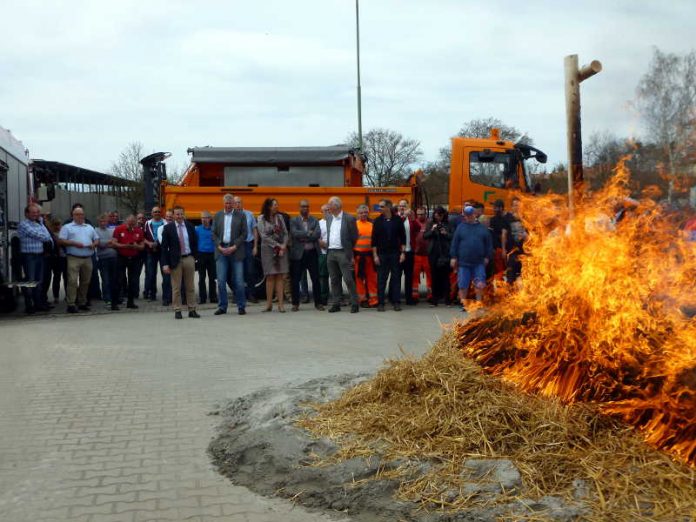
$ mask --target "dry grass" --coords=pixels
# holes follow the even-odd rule
[[[548,494],[571,499],[574,491],[573,479],[585,480],[589,490],[587,519],[600,521],[667,520],[696,520],[696,471],[647,446],[629,428],[599,413],[591,406],[578,404],[565,406],[555,401],[526,394],[482,372],[480,368],[462,355],[452,334],[447,334],[421,359],[407,358],[392,361],[372,379],[349,390],[339,399],[331,403],[314,405],[315,412],[299,420],[298,424],[318,436],[327,437],[339,443],[341,448],[335,459],[379,454],[384,461],[398,460],[434,461],[441,464],[416,477],[407,475],[404,467],[384,472],[383,476],[402,478],[399,497],[405,500],[420,501],[425,508],[457,509],[487,502],[509,502],[515,495],[504,495],[492,500],[463,494],[463,462],[469,458],[506,458],[512,460],[521,472],[524,485],[517,498],[537,499]]]

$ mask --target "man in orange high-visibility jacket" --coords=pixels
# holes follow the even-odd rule
[[[427,297],[429,301],[432,299],[432,286],[430,265],[428,255],[428,241],[424,240],[423,236],[425,229],[426,219],[426,207],[419,207],[416,211],[416,220],[421,224],[421,228],[416,235],[413,247],[414,257],[414,266],[412,280],[412,299],[417,302],[420,298],[420,294],[419,290],[421,278],[421,273],[425,273],[427,286]]]
[[[378,304],[377,293],[377,279],[371,247],[373,223],[368,219],[369,213],[369,208],[365,205],[360,205],[357,209],[358,221],[357,219],[358,239],[354,248],[354,256],[355,278],[359,300],[362,307],[374,307]]]

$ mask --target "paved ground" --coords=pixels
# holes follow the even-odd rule
[[[14,317],[0,320],[0,520],[10,522],[57,520],[65,521],[218,520],[245,521],[326,521],[328,516],[307,512],[289,503],[261,498],[221,477],[212,468],[206,452],[217,418],[206,415],[216,404],[267,385],[276,385],[349,371],[375,370],[385,358],[399,356],[399,346],[410,352],[422,353],[439,335],[439,321],[445,322],[458,313],[452,308],[407,307],[402,313],[363,311],[359,315],[318,313],[306,306],[299,313],[261,313],[260,305],[253,305],[246,316],[212,316],[212,310],[203,310],[203,319],[175,321],[170,312],[147,310],[74,316]]]

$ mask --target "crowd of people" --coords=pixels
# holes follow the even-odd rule
[[[341,198],[333,197],[321,207],[322,219],[312,216],[309,201],[301,200],[295,218],[282,211],[274,198],[265,199],[258,218],[243,206],[242,197],[224,194],[221,209],[214,214],[202,211],[200,224],[195,226],[185,218],[185,210],[177,206],[163,213],[161,207],[152,207],[150,220],[142,213],[127,216],[122,223],[116,210],[100,215],[95,226],[87,220],[82,204],[73,205],[71,219],[62,222],[44,215],[37,204],[28,205],[18,231],[24,278],[35,286],[24,289],[26,314],[49,310],[58,300],[63,279],[68,313],[87,311],[99,299],[114,312],[122,307],[137,309],[136,299],[141,296],[141,275],[145,272],[141,298],[172,307],[176,319],[200,317],[196,305],[208,302],[217,304],[214,316],[229,312],[228,286],[231,290],[238,315],[246,315],[246,303],[265,299],[264,312],[284,312],[288,299],[294,312],[311,300],[316,310],[334,313],[349,305],[351,314],[366,308],[401,310],[402,298],[406,305],[418,305],[422,278],[426,282],[427,300],[431,306],[461,304],[463,313],[468,297],[481,302],[488,281],[495,277],[514,281],[520,274],[523,245],[526,234],[519,215],[519,200],[514,199],[511,212],[505,214],[503,200],[495,201],[493,217],[485,216],[483,204],[465,201],[461,211],[450,215],[442,206],[436,207],[429,218],[426,207],[412,208],[408,201],[380,200],[378,217],[371,221],[369,207],[360,204],[354,216],[344,210]]]

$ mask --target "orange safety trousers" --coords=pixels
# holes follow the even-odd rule
[[[354,250],[354,267],[356,286],[358,297],[361,303],[367,301],[370,307],[378,305],[377,290],[377,275],[375,269],[374,261],[372,253],[362,253]]]
[[[427,298],[432,299],[432,285],[431,272],[429,263],[429,259],[427,255],[414,255],[414,263],[412,281],[412,298],[418,300],[420,297],[419,289],[421,277],[421,272],[424,272],[426,277],[427,293]]]

